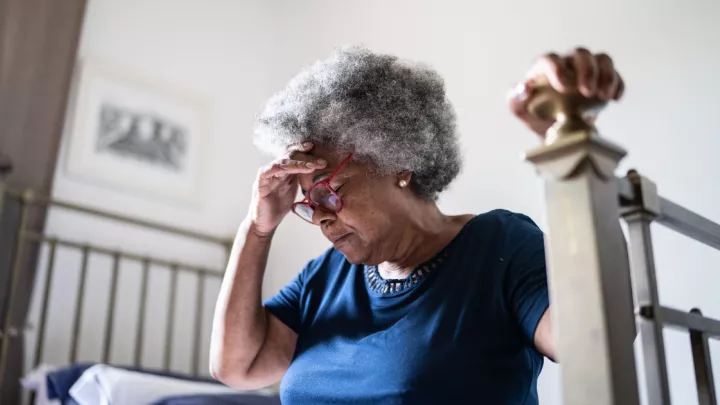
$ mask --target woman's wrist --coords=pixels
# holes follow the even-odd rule
[[[274,235],[276,228],[269,230],[263,229],[263,227],[258,225],[256,221],[253,219],[252,215],[248,215],[243,222],[243,228],[245,228],[247,234],[258,238],[264,240],[270,240]]]

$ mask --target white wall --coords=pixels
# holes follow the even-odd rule
[[[520,154],[538,142],[510,116],[504,105],[506,90],[521,77],[535,56],[550,50],[562,52],[580,44],[612,54],[628,86],[624,101],[607,109],[599,123],[601,132],[630,151],[620,173],[633,166],[658,183],[662,195],[720,222],[720,193],[715,185],[720,165],[714,158],[720,148],[714,113],[716,89],[720,88],[720,56],[719,2],[712,0],[699,0],[686,4],[668,0],[608,0],[603,2],[566,0],[485,2],[459,1],[368,0],[363,2],[311,1],[238,1],[92,0],[89,7],[79,53],[97,53],[124,65],[205,94],[213,103],[212,128],[208,138],[212,159],[206,180],[207,197],[201,209],[192,211],[89,186],[57,172],[54,195],[138,216],[221,235],[231,235],[247,208],[250,186],[258,165],[265,160],[250,144],[252,118],[265,98],[281,88],[301,67],[328,55],[334,46],[360,42],[372,48],[432,64],[446,79],[448,92],[457,109],[465,160],[464,171],[440,203],[447,212],[479,212],[498,207],[524,212],[543,223],[543,200],[539,180],[530,165],[521,161]],[[699,306],[710,316],[720,317],[717,289],[720,275],[711,263],[720,263],[720,254],[659,228],[655,238],[662,303],[683,309]],[[318,231],[290,216],[275,239],[264,290],[266,296],[279,289],[308,259],[328,246]],[[195,249],[182,249],[124,233],[103,234],[53,213],[47,226],[54,231],[95,238],[196,261],[220,262],[219,254]],[[689,347],[685,334],[667,333],[673,403],[696,404]],[[558,367],[548,363],[540,382],[542,404],[559,404]]]

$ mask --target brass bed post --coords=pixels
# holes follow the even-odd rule
[[[5,302],[3,306],[4,315],[2,321],[2,330],[0,330],[0,387],[2,387],[5,376],[5,369],[7,366],[8,351],[10,347],[10,339],[22,338],[22,334],[25,327],[20,328],[13,326],[12,311],[21,271],[24,259],[24,239],[31,207],[32,201],[35,195],[31,190],[26,190],[20,196],[20,220],[15,231],[15,250],[13,253],[12,266],[10,276],[10,281],[5,289]]]
[[[22,338],[24,327],[20,328],[13,326],[13,306],[17,292],[17,287],[20,277],[24,260],[24,239],[30,213],[29,211],[35,195],[31,190],[27,190],[20,195],[20,217],[18,225],[15,231],[15,248],[13,253],[11,273],[9,282],[5,289],[5,301],[2,307],[3,314],[0,332],[0,388],[2,388],[6,370],[8,353],[11,339]]]
[[[635,331],[628,259],[619,218],[618,190],[613,173],[626,152],[621,148],[601,138],[588,118],[598,112],[605,104],[601,100],[584,98],[580,93],[560,94],[545,83],[538,86],[529,103],[528,112],[556,123],[548,132],[543,146],[526,154],[526,159],[533,163],[544,179],[548,230],[546,245],[550,294],[558,360],[561,366],[562,395],[564,404],[601,405],[638,405],[639,397],[633,347]]]

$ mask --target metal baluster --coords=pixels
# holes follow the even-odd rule
[[[663,331],[663,323],[659,310],[660,306],[650,225],[660,210],[656,186],[648,180],[643,178],[635,171],[629,171],[628,178],[635,187],[636,200],[628,208],[624,210],[622,215],[628,225],[630,237],[630,267],[636,299],[641,311],[651,311],[653,316],[641,313],[637,320],[642,346],[648,398],[649,404],[670,405],[670,394]]]
[[[116,252],[113,256],[113,263],[111,279],[110,294],[108,302],[108,307],[107,311],[104,338],[103,354],[102,358],[103,363],[108,363],[111,349],[114,318],[118,285],[117,287],[120,259],[120,254]]]
[[[47,321],[50,289],[52,282],[54,268],[55,256],[57,244],[57,240],[51,240],[49,244],[49,256],[46,274],[43,287],[43,294],[39,325],[33,365],[36,367],[41,363],[45,333],[45,328]]]
[[[149,259],[144,259],[142,263],[142,275],[140,297],[140,302],[138,310],[138,327],[135,340],[135,353],[134,362],[135,366],[140,366],[142,358],[145,322],[145,312],[147,300],[148,281],[149,271]]]
[[[202,346],[201,337],[204,305],[205,274],[198,271],[196,298],[194,329],[193,345],[192,366],[193,374],[197,377],[200,373],[200,366],[199,368],[200,360],[200,351]]]
[[[76,298],[75,311],[71,339],[70,364],[75,363],[77,360],[80,326],[85,294],[85,289],[88,261],[90,250],[88,246],[84,246],[82,249],[82,260],[78,290]]]
[[[694,330],[690,330],[690,339],[692,351],[698,394],[699,405],[717,405],[717,396],[715,386],[711,359],[708,338],[705,333]],[[702,316],[701,310],[694,308],[689,312]]]
[[[165,371],[170,371],[171,362],[173,337],[175,307],[177,283],[177,265],[172,265],[171,270],[170,289],[169,294],[167,316],[167,320],[165,338],[164,367]]]

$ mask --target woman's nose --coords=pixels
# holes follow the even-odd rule
[[[336,213],[325,210],[322,208],[318,207],[315,208],[313,213],[312,220],[313,224],[318,225],[318,226],[323,225],[327,221],[333,221],[336,217]]]

